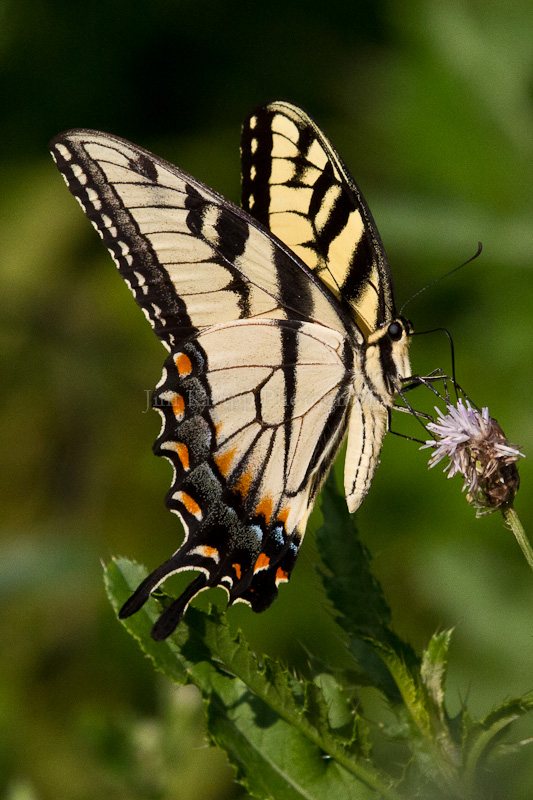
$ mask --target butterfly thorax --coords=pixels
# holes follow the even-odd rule
[[[408,352],[409,343],[412,326],[406,319],[398,318],[388,322],[368,336],[355,362],[352,379],[353,392],[347,427],[347,442],[344,479],[346,500],[350,512],[355,512],[366,496],[379,460],[382,442],[388,428],[389,412],[397,395],[401,380],[411,373]]]
[[[363,361],[365,377],[371,391],[377,400],[386,406],[391,407],[398,393],[397,388],[403,379],[411,374],[408,351],[412,329],[411,323],[403,318],[399,317],[374,332],[367,338]]]

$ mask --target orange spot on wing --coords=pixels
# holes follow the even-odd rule
[[[278,515],[278,521],[279,521],[284,524],[286,523],[290,513],[290,507],[285,507]]]
[[[260,553],[255,563],[254,568],[254,573],[264,568],[268,567],[270,562],[270,558],[263,553]]]
[[[280,567],[279,566],[276,572],[276,577],[275,579],[276,583],[283,582],[287,582],[289,578],[289,574],[285,571]]]
[[[241,578],[242,571],[241,569],[241,565],[237,563],[232,564],[232,565],[234,569],[238,580],[242,579]]]
[[[189,451],[186,445],[180,442],[176,442],[175,446],[175,450],[180,460],[182,465],[185,470],[189,470],[190,464]]]
[[[273,510],[273,502],[271,496],[265,496],[259,503],[254,512],[258,515],[262,514],[266,522],[269,523],[272,516]]]
[[[186,354],[182,353],[178,353],[174,360],[178,373],[182,376],[189,375],[192,371],[192,364],[189,358]]]
[[[177,499],[182,502],[185,507],[187,511],[198,518],[202,518],[201,509],[197,502],[188,494],[185,492],[177,492]]]
[[[209,557],[218,556],[218,550],[215,548],[207,545],[202,548],[203,550],[203,554],[205,557]]]
[[[214,455],[214,461],[223,477],[227,477],[228,473],[229,473],[237,451],[235,448],[222,453]]]
[[[172,398],[172,406],[174,414],[177,418],[181,418],[183,416],[185,409],[185,403],[182,395],[178,394],[174,394]]]
[[[239,492],[243,498],[245,498],[249,490],[252,481],[252,477],[251,473],[243,473],[238,480],[235,485],[235,490]]]

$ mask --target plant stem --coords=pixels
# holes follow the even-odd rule
[[[506,523],[511,529],[522,551],[524,556],[530,567],[533,571],[533,549],[527,537],[523,527],[514,508],[510,506],[502,509],[502,514]]]

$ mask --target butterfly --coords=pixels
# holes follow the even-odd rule
[[[365,498],[377,466],[390,411],[402,380],[410,375],[408,348],[412,326],[396,312],[390,269],[376,226],[358,187],[324,134],[302,109],[286,102],[271,102],[252,111],[242,130],[242,209],[180,169],[137,146],[110,134],[76,129],[53,138],[50,150],[69,188],[109,250],[121,274],[168,353],[152,402],[163,421],[153,452],[168,459],[175,471],[165,504],[181,518],[186,534],[182,546],[142,582],[120,611],[121,619],[135,613],[170,574],[188,570],[198,573],[178,598],[161,613],[151,632],[158,641],[173,633],[193,597],[209,587],[222,586],[230,603],[245,602],[257,613],[268,608],[292,573],[315,497],[345,437],[345,493],[349,511],[354,512]]]

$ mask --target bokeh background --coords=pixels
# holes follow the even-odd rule
[[[157,677],[114,617],[104,595],[100,562],[121,553],[154,567],[178,546],[179,526],[162,504],[170,479],[168,464],[152,456],[151,445],[159,429],[159,415],[145,412],[147,393],[159,379],[164,353],[94,233],[66,189],[46,151],[49,137],[68,127],[91,127],[124,136],[176,163],[236,202],[239,198],[239,127],[250,108],[269,99],[285,98],[306,107],[329,135],[360,185],[375,216],[391,262],[400,305],[420,287],[471,257],[482,240],[483,256],[418,297],[406,311],[418,330],[446,325],[455,339],[458,380],[478,404],[487,406],[528,456],[521,464],[522,488],[515,507],[533,536],[532,315],[533,12],[530,0],[319,1],[276,0],[255,4],[241,0],[95,0],[81,5],[63,0],[2,2],[0,6],[0,279],[1,351],[0,730],[0,795],[8,800],[187,800],[199,797],[220,800],[244,797],[222,755],[206,747],[195,689],[174,689]],[[452,714],[465,702],[473,715],[484,716],[494,704],[533,689],[533,576],[498,514],[477,521],[461,495],[461,480],[446,481],[412,442],[388,436],[375,482],[357,518],[392,609],[395,629],[420,650],[435,630],[455,626],[447,697]],[[293,578],[272,608],[260,617],[240,606],[228,613],[233,626],[242,625],[255,648],[298,666],[312,650],[334,666],[339,645],[316,574],[312,523]],[[533,748],[531,744],[512,754],[491,784],[495,797],[525,799],[533,796]],[[416,372],[449,367],[449,349],[442,335],[416,339],[411,354]],[[517,724],[512,739],[533,737],[533,719]]]

